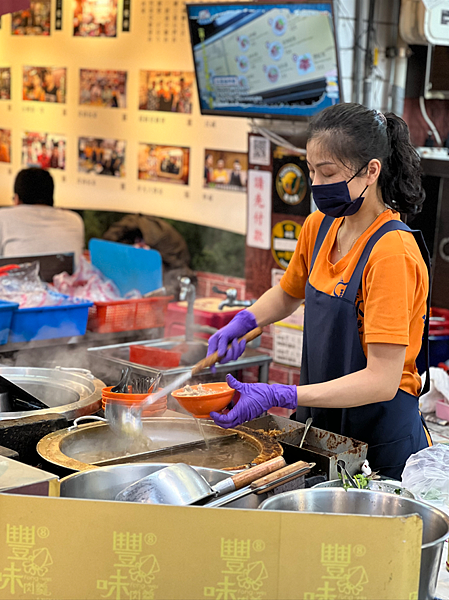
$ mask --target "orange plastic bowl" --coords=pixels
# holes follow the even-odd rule
[[[117,393],[111,392],[112,387],[106,387],[102,389],[102,399],[107,401],[118,402],[127,405],[134,404],[138,404],[144,401],[148,398],[149,394],[147,393],[143,394],[139,394],[127,393],[129,394]],[[167,404],[167,396],[162,396],[164,397],[158,399],[152,406],[154,408],[164,403]],[[159,390],[162,388],[158,388]]]
[[[112,386],[110,387],[106,387],[102,389],[102,406],[104,411],[106,403],[110,403],[117,402],[126,406],[138,405],[148,398],[148,394],[131,394],[115,393],[110,391]],[[167,409],[167,396],[164,396],[144,410],[142,414],[145,417],[161,416]]]
[[[214,383],[202,384],[202,388],[214,390],[215,393],[202,396],[181,396],[182,388],[172,392],[172,395],[184,409],[197,418],[209,418],[211,411],[219,412],[224,409],[230,402],[236,390],[229,387],[226,382],[216,382]],[[198,386],[194,385],[190,387],[195,390]]]
[[[143,411],[142,414],[143,417],[157,417],[161,416],[166,412],[167,408],[167,404],[166,403],[162,405],[157,404],[157,408],[153,409],[150,406],[150,408]],[[109,402],[109,401],[104,402],[106,401],[103,400],[102,405],[103,410],[105,410],[106,406]]]

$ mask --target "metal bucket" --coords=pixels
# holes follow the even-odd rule
[[[154,463],[150,464],[140,463],[141,464],[117,465],[99,468],[70,475],[60,480],[60,497],[100,500],[114,500],[117,494],[130,484],[167,466],[173,466],[169,463]],[[227,504],[225,508],[257,509],[263,500],[268,498],[267,494],[253,494]],[[225,471],[200,467],[193,467],[207,480],[210,485],[214,485],[220,481],[229,477],[230,473]]]
[[[326,489],[309,489],[283,493],[268,499],[261,504],[260,509],[269,510],[361,515],[400,516],[418,514],[423,520],[423,540],[421,554],[420,580],[418,600],[433,600],[434,598],[444,541],[449,536],[449,518],[441,511],[425,503],[381,492],[373,491]]]

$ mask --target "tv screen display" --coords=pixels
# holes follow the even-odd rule
[[[336,42],[334,32],[331,2],[318,3],[305,1],[281,4],[228,3],[216,4],[188,4],[187,9],[199,96],[201,113],[205,115],[287,118],[309,117],[340,100]]]

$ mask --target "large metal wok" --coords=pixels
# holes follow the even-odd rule
[[[72,420],[80,416],[94,413],[101,407],[101,391],[104,386],[103,382],[93,376],[91,372],[85,369],[76,369],[57,367],[53,369],[49,368],[21,367],[0,367],[0,375],[8,379],[48,405],[48,409],[13,411],[9,405],[7,394],[1,394],[0,403],[0,420],[13,419],[18,419],[31,416],[54,414],[60,415]]]
[[[201,431],[197,420],[185,418],[160,417],[143,419],[143,432],[147,439],[131,439],[117,437],[107,423],[83,424],[49,434],[40,440],[37,446],[37,451],[47,462],[72,471],[82,471],[105,465],[105,461],[126,463],[161,462],[174,463],[183,462],[191,465],[228,470],[236,470],[244,468],[250,464],[257,464],[283,454],[281,445],[264,432],[258,432],[242,427],[235,430],[225,430],[207,421],[201,423]],[[207,448],[188,450],[176,447],[189,442],[203,441],[203,433],[209,439],[223,437],[223,444],[214,443]],[[163,453],[158,451],[163,448],[168,449]],[[237,434],[229,438],[231,432]],[[157,452],[153,457],[152,451]]]

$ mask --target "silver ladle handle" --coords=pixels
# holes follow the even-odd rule
[[[170,383],[165,386],[154,393],[151,393],[146,400],[141,403],[137,405],[133,405],[131,409],[135,412],[140,413],[146,408],[154,403],[161,398],[167,395],[176,389],[180,388],[183,384],[191,378],[191,370],[186,370],[188,371],[182,373]]]
[[[94,420],[92,421],[109,422],[105,418],[97,416],[91,415],[84,415],[86,416],[81,416],[75,419],[73,423],[73,426],[68,429],[74,429],[78,428],[79,423],[83,421]]]

